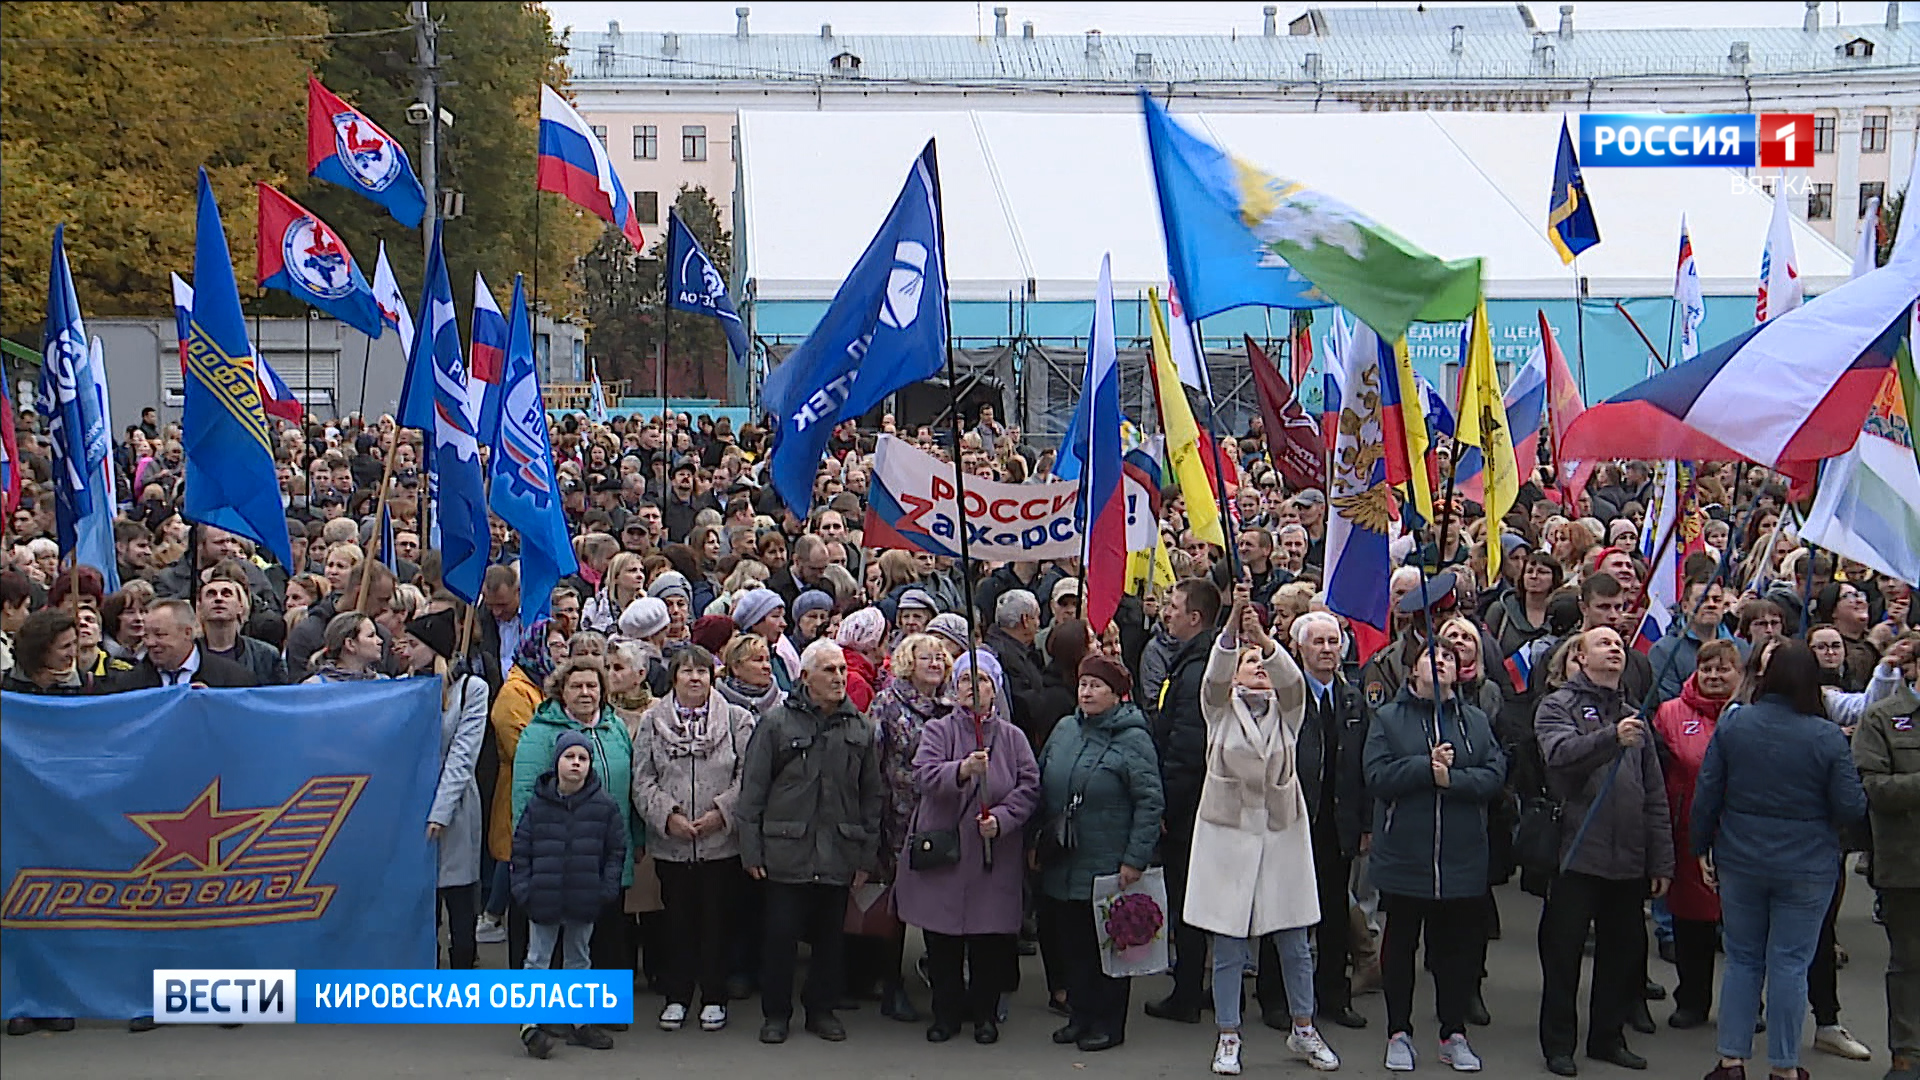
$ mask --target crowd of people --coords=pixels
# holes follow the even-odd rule
[[[1502,886],[1540,895],[1538,1049],[1552,1074],[1577,1076],[1577,1057],[1645,1070],[1626,1033],[1654,1031],[1655,958],[1674,967],[1671,1027],[1718,1026],[1711,1080],[1746,1077],[1760,1031],[1771,1076],[1803,1078],[1803,1015],[1815,1013],[1814,1049],[1864,1061],[1874,1052],[1841,1023],[1834,925],[1852,863],[1867,874],[1891,948],[1886,997],[1890,1079],[1920,1080],[1920,662],[1909,586],[1799,542],[1783,516],[1786,481],[1758,467],[1705,463],[1694,478],[1680,603],[1666,637],[1637,650],[1651,569],[1639,543],[1656,477],[1648,462],[1605,463],[1568,499],[1542,463],[1504,521],[1443,493],[1436,525],[1393,541],[1391,640],[1362,657],[1352,626],[1325,604],[1326,497],[1284,485],[1257,429],[1221,443],[1228,551],[1190,530],[1178,487],[1160,502],[1175,582],[1130,593],[1100,633],[1082,617],[1078,562],[973,562],[862,543],[875,431],[836,428],[803,517],[765,485],[766,430],[685,416],[556,419],[551,438],[579,567],[548,596],[547,617],[525,624],[514,534],[495,520],[491,566],[472,612],[446,591],[423,529],[418,437],[383,417],[282,426],[275,444],[294,562],[280,566],[239,536],[182,519],[180,430],[150,410],[115,442],[123,509],[114,531],[119,589],[104,591],[102,568],[66,563],[57,544],[46,441],[32,412],[19,417],[26,496],[10,524],[0,590],[6,692],[45,695],[433,676],[442,681],[441,780],[422,824],[438,850],[438,908],[451,968],[474,967],[479,944],[505,941],[514,966],[629,969],[660,998],[659,1027],[725,1028],[732,1003],[758,996],[763,1043],[787,1040],[798,995],[806,1033],[845,1040],[841,1011],[862,998],[934,1041],[997,1042],[1026,956],[1038,955],[1057,1043],[1100,1052],[1126,1041],[1132,980],[1108,975],[1093,910],[1095,879],[1165,870],[1172,984],[1144,1014],[1191,1024],[1213,1009],[1215,1074],[1240,1073],[1245,975],[1261,1018],[1312,1069],[1336,1070],[1372,1022],[1358,996],[1383,992],[1385,1068],[1409,1072],[1424,1054],[1413,1006],[1421,941],[1435,990],[1432,1062],[1459,1072],[1482,1069],[1469,1032],[1492,1022],[1481,989]],[[953,446],[885,417],[880,426],[977,475],[1016,483],[1050,478],[1052,457],[987,408]],[[606,1028],[525,1026],[526,1052],[615,1045]],[[7,1033],[71,1029],[72,1019],[13,1017]],[[1582,1046],[1578,989],[1590,942],[1594,968]],[[391,551],[380,551],[379,505],[393,518]],[[932,992],[915,1002],[915,966]]]

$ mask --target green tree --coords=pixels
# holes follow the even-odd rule
[[[56,223],[67,222],[67,246],[83,310],[90,314],[158,313],[170,308],[169,272],[190,273],[194,250],[195,170],[205,164],[215,185],[239,277],[248,282],[255,249],[253,182],[303,174],[304,74],[324,53],[325,13],[309,3],[58,3],[22,1],[0,7],[0,153],[7,165],[0,211],[0,329],[36,344],[44,314],[51,234]]]
[[[667,230],[663,222],[653,243],[644,255],[634,252],[625,240],[610,230],[582,261],[580,279],[589,327],[587,353],[598,360],[603,379],[628,378],[634,394],[651,395],[658,393],[657,359],[662,341],[662,306],[665,294],[665,245]],[[715,320],[678,311],[673,317],[667,375],[669,394],[724,399],[727,395],[728,344],[723,327]],[[718,205],[704,186],[682,185],[675,199],[674,210],[683,219],[724,278],[731,280],[732,233],[723,226]]]

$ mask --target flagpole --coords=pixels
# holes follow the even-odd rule
[[[1670,298],[1669,319],[1669,325],[1665,340],[1666,348],[1670,354],[1675,352],[1674,334],[1677,323],[1677,316],[1679,301],[1680,276],[1677,269],[1673,296]],[[1683,213],[1682,233],[1684,239],[1686,235],[1685,218]],[[1670,366],[1662,359],[1663,367]],[[1616,307],[1620,303],[1616,299]]]
[[[1584,281],[1578,270],[1577,254],[1572,261],[1574,276],[1574,299],[1576,315],[1576,348],[1578,364],[1578,380],[1583,402],[1589,398],[1587,371],[1584,352]]]
[[[380,548],[383,538],[379,523],[387,512],[392,477],[395,469],[397,453],[405,430],[396,424],[391,445],[386,455],[374,515],[376,525],[369,543],[370,549],[364,562],[376,562],[381,554]],[[371,575],[363,570],[360,588],[356,598],[355,611],[364,611],[368,596]],[[416,519],[416,531],[420,530],[420,522]]]
[[[533,261],[531,277],[531,293],[529,297],[529,331],[537,324],[538,312],[538,290],[541,252],[540,229],[542,214],[542,208],[539,189],[534,191],[533,240]],[[536,371],[538,366],[536,349]]]
[[[1202,391],[1207,404],[1207,427],[1214,460],[1214,485],[1222,536],[1222,543],[1229,570],[1229,589],[1240,580],[1241,569],[1234,540],[1229,528],[1231,522],[1226,499],[1224,469],[1217,423],[1216,409],[1200,320],[1196,318],[1190,322],[1189,329],[1202,383]]]
[[[305,318],[305,346],[303,384],[301,394],[303,415],[306,411],[311,391],[311,326],[313,319],[313,311],[310,305],[302,305]]]
[[[357,411],[361,414],[361,419],[364,430],[366,418],[365,411],[366,391],[372,338],[368,337],[366,341],[365,349],[363,353],[363,366],[361,378]]]
[[[677,218],[677,208],[670,205],[667,217],[667,229],[664,246],[662,268],[662,340],[658,363],[657,378],[660,401],[662,434],[667,443],[668,452],[671,456],[673,439],[668,430],[667,377],[666,371],[670,355],[672,296],[674,224]]]
[[[977,679],[976,623],[974,577],[970,554],[966,510],[966,492],[961,441],[960,397],[954,346],[950,294],[947,280],[945,243],[946,231],[943,202],[939,195],[937,145],[930,139],[933,149],[931,165],[935,211],[939,235],[942,306],[946,337],[946,371],[949,394],[948,420],[952,438],[956,496],[956,517],[960,535],[964,612],[968,628],[968,653],[970,657],[970,679]],[[990,872],[994,863],[993,839],[982,839],[982,865]],[[986,750],[983,725],[975,708],[976,750]],[[983,821],[989,813],[983,784],[980,791],[980,816]],[[1081,602],[1083,617],[1086,610],[1083,587]],[[974,704],[972,690],[969,686],[969,705]],[[1082,558],[1083,583],[1085,562]]]

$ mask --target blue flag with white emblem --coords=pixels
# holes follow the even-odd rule
[[[218,207],[204,167],[199,176],[193,309],[186,358],[182,428],[186,485],[183,516],[254,540],[288,567],[293,561],[253,350],[247,336],[231,258]]]
[[[561,578],[578,570],[557,488],[557,481],[533,350],[530,316],[522,280],[516,275],[508,326],[507,346],[502,375],[502,408],[491,460],[490,509],[520,535],[520,564],[521,626],[526,627],[549,613],[551,591]]]
[[[813,479],[834,424],[861,416],[896,390],[936,375],[945,363],[947,342],[944,253],[935,142],[929,139],[885,221],[837,293],[813,333],[766,379],[762,401],[779,422],[771,462],[775,489],[786,506],[803,517],[810,511]]]
[[[750,342],[746,329],[733,304],[725,281],[683,219],[670,208],[668,237],[669,301],[672,308],[707,316],[721,322],[736,362],[744,362],[749,354]]]
[[[416,336],[400,394],[398,424],[428,433],[426,452],[435,485],[433,520],[443,561],[442,579],[450,591],[470,604],[477,601],[487,563],[491,541],[477,437],[481,403],[470,394],[468,368],[461,344],[442,245],[442,226],[436,222],[421,304],[422,324]]]
[[[90,351],[64,245],[64,225],[58,225],[53,242],[38,410],[48,423],[54,485],[57,538],[61,555],[75,554],[78,562],[101,570],[109,586],[117,588],[117,562],[111,537],[116,495],[108,465],[110,438],[104,400],[104,371]]]

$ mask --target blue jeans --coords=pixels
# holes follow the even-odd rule
[[[1217,1023],[1221,1030],[1237,1030],[1241,1025],[1242,976],[1245,970],[1255,965],[1257,944],[1251,939],[1214,934],[1213,939],[1212,992]],[[1291,1014],[1295,1017],[1313,1016],[1315,998],[1313,982],[1315,969],[1309,942],[1312,926],[1276,931],[1270,935],[1280,959],[1282,975]]]
[[[528,970],[547,970],[557,938],[563,943],[563,965],[565,970],[585,970],[591,967],[590,948],[595,925],[592,921],[579,923],[529,924],[529,948],[524,967]]]
[[[483,881],[487,886],[483,909],[485,913],[499,918],[506,912],[510,890],[510,863],[505,861],[494,861],[489,869],[483,876]]]
[[[1718,873],[1726,956],[1718,1024],[1718,1053],[1724,1057],[1744,1060],[1751,1057],[1762,988],[1766,990],[1767,1050],[1770,1065],[1778,1070],[1798,1067],[1803,1022],[1808,1005],[1808,978],[1825,914],[1834,894],[1835,880],[1831,875],[1816,879],[1784,879],[1721,867]]]
[[[1664,897],[1653,898],[1650,906],[1655,940],[1661,943],[1671,943],[1675,940],[1674,933],[1674,919]]]

